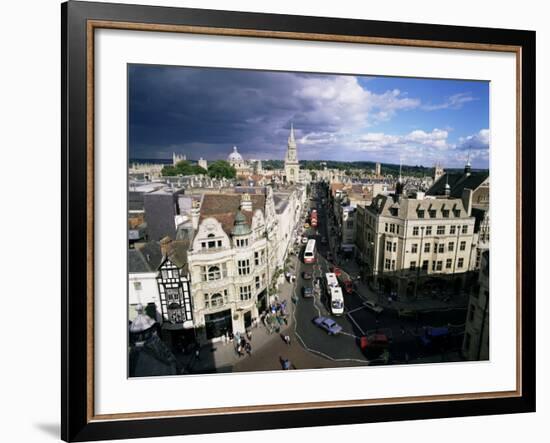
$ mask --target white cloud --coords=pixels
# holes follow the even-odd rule
[[[482,129],[476,134],[471,135],[466,137],[460,137],[457,146],[459,149],[480,150],[488,150],[490,143],[490,129]]]
[[[371,150],[379,148],[390,150],[407,150],[429,148],[440,150],[448,149],[450,146],[447,141],[448,135],[448,131],[435,128],[430,132],[426,132],[422,130],[415,130],[405,135],[393,135],[381,133],[368,133],[362,136],[359,140],[360,149],[365,150]]]
[[[313,123],[319,128],[324,123],[328,130],[342,131],[349,131],[371,125],[377,122],[390,120],[399,111],[417,108],[421,103],[419,99],[410,98],[397,89],[387,91],[381,94],[377,94],[363,88],[359,83],[357,78],[352,76],[333,76],[329,77],[303,77],[292,94],[302,102],[302,108],[307,111],[297,117],[302,120]]]
[[[477,98],[473,97],[469,91],[464,93],[458,93],[451,96],[447,97],[445,101],[441,103],[437,104],[426,104],[421,107],[423,110],[430,111],[445,109],[461,109],[463,105],[469,102],[477,100]]]
[[[426,166],[439,162],[449,167],[455,167],[465,165],[468,156],[475,167],[487,167],[489,152],[488,148],[489,144],[490,133],[488,129],[482,129],[478,133],[468,136],[459,138],[458,144],[449,141],[449,131],[436,128],[430,131],[414,130],[404,135],[396,135],[379,132],[370,132],[363,135],[355,142],[354,152],[362,152],[373,157],[365,157],[365,159],[374,159],[397,163],[400,159],[407,164],[422,164]]]

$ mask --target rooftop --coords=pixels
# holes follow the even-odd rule
[[[392,196],[379,195],[373,199],[368,209],[384,216],[394,216],[401,219],[430,219],[428,211],[436,210],[436,219],[443,219],[443,209],[450,210],[448,219],[459,218],[467,218],[469,217],[464,207],[462,200],[457,198],[429,198],[421,199],[403,198],[398,202],[394,201]],[[419,217],[419,210],[424,210],[424,217]],[[397,215],[393,215],[390,209],[397,209]],[[454,211],[460,211],[459,217]]]
[[[439,178],[428,190],[425,194],[434,196],[441,195],[445,195],[445,188],[448,182],[451,190],[451,197],[460,198],[462,195],[464,189],[476,190],[489,176],[489,171],[480,171],[478,172],[472,172],[466,175],[464,172],[452,173],[446,173]]]
[[[199,224],[205,219],[210,217],[214,218],[220,222],[224,231],[230,236],[235,220],[235,216],[241,205],[241,194],[204,194],[201,206]],[[264,211],[265,203],[265,195],[261,194],[250,194],[250,199],[252,203],[252,211],[243,211],[249,226],[251,225],[253,213],[258,209]]]

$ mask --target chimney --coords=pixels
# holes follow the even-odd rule
[[[464,189],[462,193],[462,201],[465,209],[468,216],[471,216],[472,206],[473,195],[473,191],[470,189]]]
[[[248,193],[244,193],[241,197],[241,203],[240,207],[242,211],[246,211],[251,212],[252,210],[252,202],[249,194]]]
[[[168,235],[160,240],[160,243],[161,253],[163,257],[167,256],[171,252],[172,240]]]

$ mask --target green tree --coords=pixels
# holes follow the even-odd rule
[[[167,166],[162,169],[161,174],[164,176],[180,176],[197,175],[206,175],[207,171],[201,167],[197,165],[192,164],[189,162],[184,160],[177,163],[176,166]]]
[[[162,168],[161,172],[162,176],[174,176],[178,175],[176,168],[172,166],[166,166]]]
[[[227,161],[223,160],[218,160],[209,165],[208,172],[208,176],[216,178],[224,178],[231,179],[236,177],[236,171],[234,167],[230,165]]]

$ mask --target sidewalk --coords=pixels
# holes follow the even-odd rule
[[[466,307],[469,297],[469,293],[463,292],[450,296],[447,301],[439,298],[434,298],[426,294],[419,294],[416,300],[409,299],[405,296],[400,296],[397,300],[388,298],[388,295],[381,291],[377,291],[372,288],[362,280],[354,280],[354,285],[358,294],[366,300],[372,301],[386,309],[397,311],[403,310],[407,311],[424,312],[428,312],[455,309]],[[359,266],[354,259],[350,259],[340,262],[339,267],[352,276],[356,276],[360,274]]]
[[[185,373],[200,373],[233,372],[233,366],[251,358],[245,352],[245,356],[239,356],[236,350],[235,341],[222,341],[214,343],[208,343],[201,346],[198,360],[194,353],[184,355],[179,353],[176,357]],[[282,340],[281,335],[282,333],[291,335],[293,323],[293,317],[292,313],[295,307],[291,299],[292,294],[294,291],[295,283],[290,283],[285,280],[279,287],[276,296],[279,303],[286,299],[288,325],[282,325],[279,333],[276,332],[270,333],[267,327],[260,320],[251,330],[251,340],[245,337],[251,346],[251,354],[253,358],[255,353],[270,345]],[[291,256],[294,263],[297,257]]]

